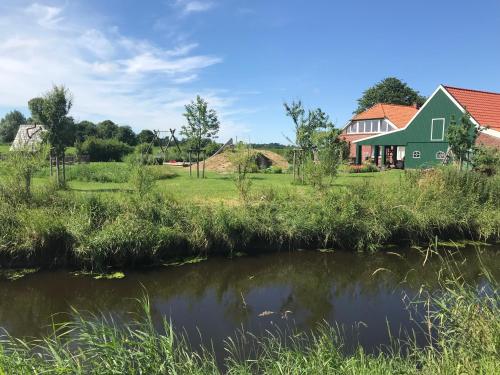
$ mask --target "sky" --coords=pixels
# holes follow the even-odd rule
[[[79,0],[0,0],[0,116],[15,108],[28,115],[27,101],[31,98],[43,94],[55,84],[64,84],[75,97],[71,115],[77,120],[103,121],[108,118],[121,125],[130,125],[134,130],[179,128],[186,122],[182,115],[185,105],[201,94],[218,113],[221,123],[219,141],[223,142],[232,137],[256,143],[272,142],[287,143],[284,135],[293,136],[293,124],[283,111],[283,101],[302,100],[306,108],[322,108],[338,127],[342,127],[351,116],[363,91],[388,76],[396,76],[424,95],[430,95],[439,84],[500,92],[500,0],[343,1],[323,0]]]

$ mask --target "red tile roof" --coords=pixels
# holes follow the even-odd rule
[[[448,86],[443,87],[450,93],[462,107],[466,108],[474,119],[482,126],[488,126],[492,129],[500,131],[500,93],[496,93],[452,87]]]
[[[365,111],[359,114],[352,118],[352,120],[379,119],[386,118],[399,128],[402,128],[406,126],[408,122],[415,114],[419,110],[414,106],[398,105],[392,104],[378,103]]]

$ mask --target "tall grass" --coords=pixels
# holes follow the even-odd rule
[[[27,341],[5,335],[0,341],[0,373],[25,374],[37,373],[58,374],[216,374],[223,372],[229,374],[438,374],[498,374],[500,369],[500,302],[497,282],[485,271],[488,282],[482,289],[464,282],[460,274],[454,273],[447,261],[439,273],[440,291],[431,293],[423,288],[420,295],[422,301],[413,301],[426,309],[420,324],[433,330],[426,344],[418,346],[412,336],[395,337],[390,348],[368,355],[360,346],[349,354],[344,350],[341,331],[324,323],[313,332],[286,334],[269,332],[261,338],[242,331],[226,341],[226,352],[222,368],[218,367],[215,355],[209,348],[193,350],[184,336],[175,334],[170,324],[164,319],[160,328],[154,326],[147,297],[142,300],[143,311],[128,324],[118,324],[110,317],[85,314],[74,311],[69,322],[54,327],[53,333],[42,339]]]
[[[68,265],[92,268],[136,266],[142,264],[157,264],[173,257],[212,253],[229,253],[236,250],[248,252],[265,249],[330,247],[355,251],[368,250],[373,251],[389,243],[430,243],[437,236],[442,239],[495,241],[500,238],[500,177],[484,177],[477,173],[445,169],[428,172],[407,172],[396,184],[368,183],[355,184],[350,187],[306,194],[297,192],[270,190],[254,191],[243,206],[221,204],[210,206],[177,201],[168,194],[153,191],[105,194],[83,194],[74,192],[38,191],[29,204],[0,200],[0,264],[5,266]]]

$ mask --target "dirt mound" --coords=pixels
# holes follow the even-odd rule
[[[214,156],[207,159],[205,165],[206,170],[213,171],[220,173],[228,173],[233,172],[233,167],[229,157],[231,150],[226,150]],[[270,161],[272,166],[280,167],[285,171],[288,167],[288,163],[286,159],[282,156],[278,154],[271,151],[265,150],[253,150],[254,153],[259,153],[263,155]]]

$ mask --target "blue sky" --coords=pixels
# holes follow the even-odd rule
[[[339,127],[350,117],[363,90],[387,76],[399,77],[427,96],[441,83],[463,87],[500,92],[500,0],[462,1],[397,1],[217,0],[166,0],[48,1],[1,0],[0,5],[0,115],[14,108],[27,113],[26,103],[31,98],[44,92],[54,84],[65,84],[74,94],[73,116],[78,120],[88,119],[98,121],[109,118],[121,124],[131,125],[135,130],[181,127],[183,106],[200,93],[219,111],[222,125],[220,140],[235,137],[256,142],[286,142],[281,133],[292,135],[292,125],[283,112],[282,102],[301,98],[307,108],[321,107]]]

